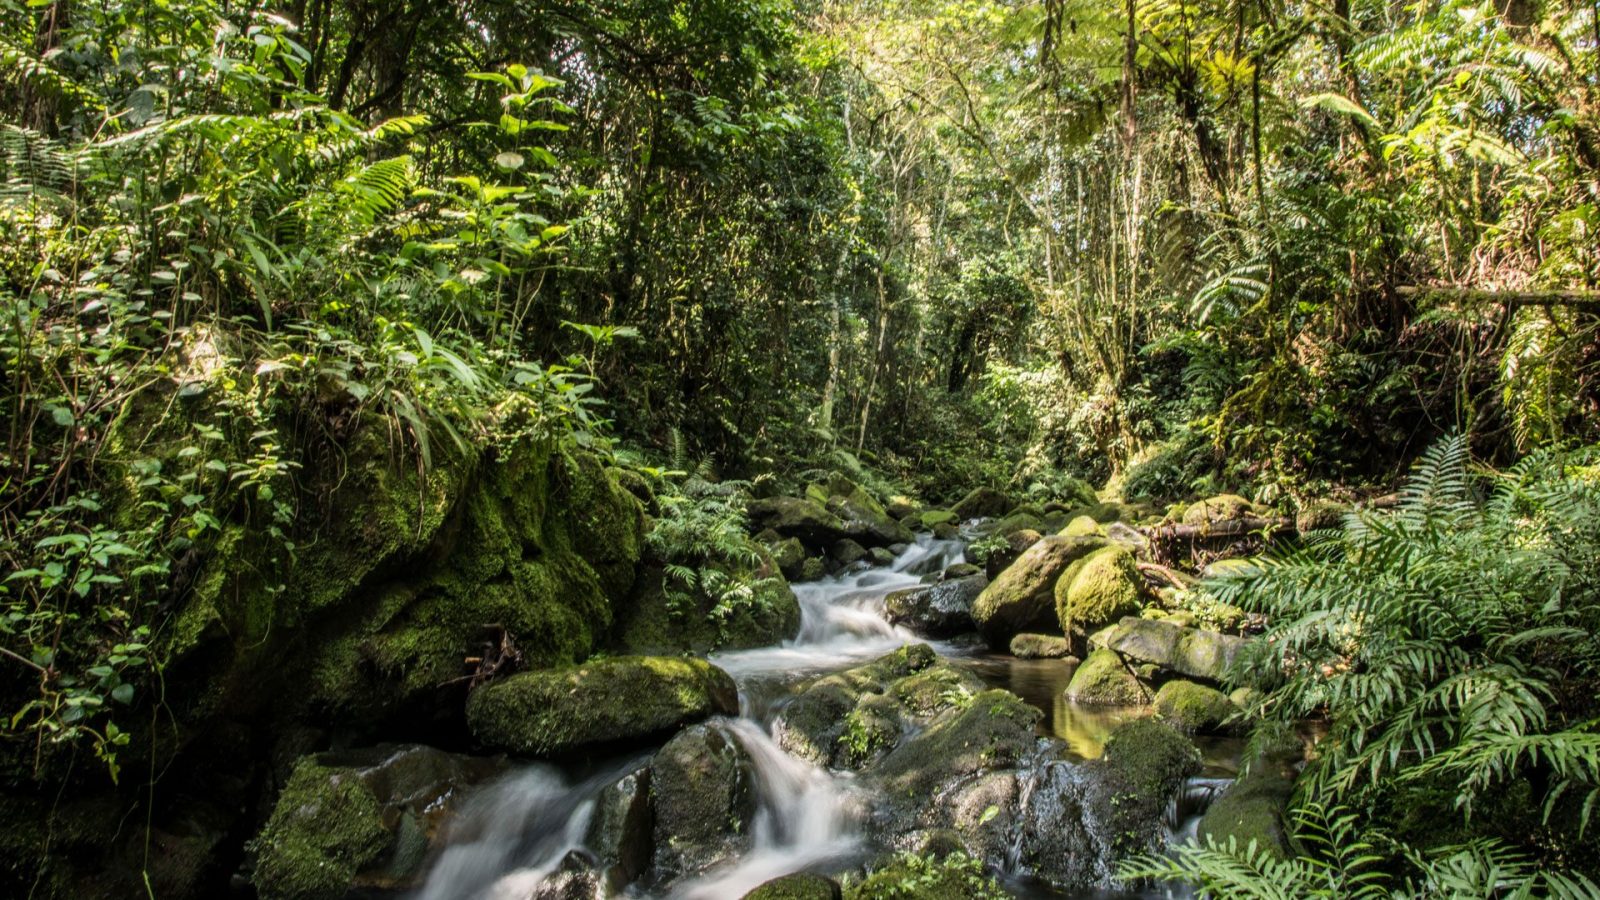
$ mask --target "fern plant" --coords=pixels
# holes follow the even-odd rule
[[[1263,713],[1283,723],[1325,717],[1329,730],[1301,783],[1306,796],[1371,811],[1394,808],[1396,798],[1446,787],[1454,833],[1474,834],[1490,827],[1555,859],[1586,839],[1600,791],[1600,737],[1595,699],[1600,673],[1600,449],[1542,453],[1503,473],[1471,467],[1466,439],[1452,436],[1430,449],[1418,463],[1396,511],[1358,511],[1342,530],[1206,583],[1212,597],[1270,617],[1272,628],[1243,660],[1237,678],[1267,692]],[[1485,805],[1497,810],[1492,823],[1472,818]],[[1516,809],[1515,790],[1529,791],[1526,810]]]

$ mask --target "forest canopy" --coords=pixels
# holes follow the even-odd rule
[[[83,777],[79,750],[115,782],[152,721],[182,606],[239,527],[261,536],[263,572],[298,558],[331,512],[325,488],[355,460],[379,457],[424,482],[478,452],[529,443],[591,452],[649,485],[654,546],[680,588],[714,591],[722,620],[750,603],[744,502],[841,473],[880,495],[947,507],[980,486],[1053,502],[1087,481],[1108,501],[1168,505],[1237,492],[1290,518],[1321,500],[1386,496],[1416,463],[1465,473],[1469,457],[1549,489],[1529,510],[1504,495],[1483,513],[1464,510],[1494,492],[1459,474],[1448,511],[1418,502],[1390,549],[1462,541],[1473,556],[1538,522],[1570,574],[1593,562],[1581,532],[1600,413],[1600,18],[1578,0],[1339,0],[1326,4],[1255,0],[296,0],[292,2],[0,0],[0,694],[8,784]],[[1442,668],[1505,664],[1554,710],[1538,727],[1571,733],[1560,768],[1588,824],[1596,768],[1592,703],[1565,696],[1538,649],[1556,632],[1515,638],[1496,610]],[[1545,610],[1570,584],[1567,574],[1516,595],[1583,648],[1559,659],[1576,683],[1595,685],[1592,615]],[[1294,564],[1358,582],[1370,565],[1403,601],[1410,571],[1370,560],[1372,534],[1354,532]],[[1239,604],[1293,622],[1310,604],[1282,570]],[[1337,697],[1281,693],[1283,721],[1327,711]],[[1384,610],[1385,642],[1406,643],[1408,611]],[[1336,795],[1381,820],[1395,798]],[[1568,844],[1542,835],[1531,852],[1570,863]],[[1346,728],[1337,765],[1372,761]],[[1470,768],[1462,748],[1429,772]],[[1508,552],[1497,566],[1541,565]]]

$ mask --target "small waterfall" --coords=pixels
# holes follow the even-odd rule
[[[739,897],[768,880],[830,861],[845,861],[858,854],[862,845],[859,828],[865,809],[849,789],[847,777],[835,775],[784,752],[767,732],[748,718],[728,722],[728,730],[740,742],[752,760],[758,783],[759,807],[753,824],[751,849],[729,867],[675,889],[671,895],[676,900],[716,900]]]

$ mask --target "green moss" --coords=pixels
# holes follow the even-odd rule
[[[1258,764],[1238,780],[1213,802],[1202,817],[1196,835],[1203,844],[1207,839],[1225,847],[1231,839],[1239,849],[1253,844],[1281,859],[1289,855],[1291,849],[1284,820],[1294,783],[1274,766]]]
[[[963,853],[954,853],[943,857],[903,854],[878,867],[859,883],[848,886],[844,894],[846,900],[1001,900],[1012,896],[992,877],[986,872],[981,862]]]
[[[1253,513],[1253,506],[1246,498],[1234,494],[1221,494],[1195,503],[1186,508],[1181,518],[1184,524],[1198,526],[1213,522],[1231,520],[1248,516]]]
[[[1169,724],[1185,732],[1215,733],[1232,730],[1229,722],[1239,711],[1232,701],[1218,690],[1183,680],[1174,680],[1163,685],[1157,693],[1154,702],[1158,715]]]
[[[744,896],[743,900],[838,900],[840,893],[839,885],[832,880],[819,875],[802,873],[784,876],[765,883]]]
[[[1073,537],[1095,536],[1104,534],[1100,525],[1093,517],[1086,515],[1079,515],[1071,520],[1059,533],[1064,536]]]
[[[302,759],[296,766],[265,829],[256,842],[255,886],[263,899],[290,898],[297,900],[335,900],[344,896],[358,872],[378,860],[388,848],[392,837],[383,824],[380,802],[358,778],[319,766],[312,758]]]
[[[469,699],[466,716],[475,739],[488,748],[522,755],[557,756],[599,749],[620,741],[635,741],[653,737],[715,714],[737,714],[737,689],[730,676],[703,660],[665,657],[620,657],[599,660],[566,669],[526,672],[477,688]]]
[[[1143,581],[1132,553],[1123,546],[1112,544],[1085,557],[1060,577],[1056,583],[1054,593],[1058,622],[1064,633],[1086,633],[1138,611],[1144,592]]]
[[[1093,764],[1109,770],[1109,783],[1116,786],[1105,813],[1119,853],[1124,854],[1148,851],[1164,842],[1166,833],[1161,819],[1170,798],[1180,789],[1186,778],[1200,770],[1201,754],[1190,740],[1170,727],[1150,719],[1137,719],[1118,725],[1107,740],[1103,756]]]
[[[1312,501],[1301,507],[1296,516],[1296,530],[1302,534],[1318,531],[1336,529],[1342,527],[1345,515],[1350,511],[1347,505],[1329,500],[1324,499]]]
[[[1112,650],[1101,648],[1090,653],[1076,669],[1065,693],[1068,700],[1087,705],[1100,705],[1121,706],[1142,704],[1147,701],[1148,694],[1135,676],[1129,672],[1122,659]]]
[[[917,515],[923,530],[930,530],[939,525],[948,525],[958,524],[959,518],[956,513],[948,510],[927,510]]]

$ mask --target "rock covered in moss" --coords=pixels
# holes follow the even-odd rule
[[[938,526],[945,525],[957,525],[961,519],[954,511],[946,510],[927,510],[918,514],[917,518],[922,530],[932,530]]]
[[[1202,526],[1210,523],[1238,519],[1252,515],[1254,511],[1253,505],[1246,498],[1233,494],[1222,494],[1193,503],[1183,511],[1181,520],[1185,525]]]
[[[849,528],[859,533],[861,541],[878,546],[914,541],[914,533],[899,522],[862,487],[840,476],[835,476],[829,483],[830,496],[827,502],[828,509],[844,520]]]
[[[1088,537],[1102,534],[1102,529],[1100,525],[1093,517],[1086,515],[1078,515],[1070,521],[1059,533],[1064,537]]]
[[[814,557],[807,559],[802,565],[798,582],[812,582],[820,580],[828,575],[826,563],[820,558]]]
[[[1125,617],[1105,636],[1105,646],[1130,659],[1151,664],[1189,678],[1219,683],[1245,646],[1245,639],[1212,631],[1182,627],[1162,621]]]
[[[1054,635],[1023,633],[1015,636],[1010,643],[1009,651],[1013,656],[1024,659],[1065,659],[1071,657],[1072,647],[1070,641],[1065,637]]]
[[[1122,545],[1110,545],[1094,551],[1073,565],[1058,579],[1054,589],[1054,599],[1058,622],[1064,633],[1084,635],[1117,620],[1122,616],[1137,612],[1145,592],[1143,581],[1132,553]]]
[[[1148,852],[1158,852],[1165,848],[1167,836],[1164,814],[1169,802],[1181,789],[1187,778],[1200,770],[1201,754],[1191,740],[1166,725],[1151,719],[1135,719],[1118,726],[1108,738],[1103,757],[1089,764],[1105,786],[1106,794],[1099,798],[1098,814],[1115,837],[1115,850],[1119,856]]]
[[[841,890],[839,884],[828,878],[815,874],[799,873],[783,876],[766,882],[744,895],[743,900],[840,900]]]
[[[987,576],[979,574],[943,581],[930,586],[905,589],[890,593],[885,599],[886,616],[891,623],[905,626],[920,635],[932,638],[945,638],[973,631],[972,605],[988,584]]]
[[[1095,538],[1070,538],[1051,536],[1040,540],[995,577],[974,603],[973,618],[978,629],[993,648],[1005,648],[1013,636],[1021,632],[1053,630],[1057,623],[1054,594],[1057,580],[1072,564],[1105,546],[1104,542]]]
[[[799,576],[806,557],[805,547],[798,538],[783,538],[772,531],[773,539],[766,544],[774,562],[787,579],[793,580]]]
[[[1013,505],[1011,499],[1001,491],[992,488],[980,487],[972,490],[950,509],[959,520],[996,517],[1005,514]]]
[[[846,900],[1005,900],[1012,896],[986,870],[981,861],[961,852],[944,855],[903,854],[877,866],[860,883],[852,884],[845,894]]]
[[[429,852],[429,840],[461,791],[503,770],[502,761],[449,754],[432,748],[410,745],[321,754],[301,758],[295,766],[266,825],[254,843],[256,862],[253,881],[262,898],[340,898],[354,888],[394,889],[408,887],[422,871]]]
[[[1294,765],[1303,755],[1303,749],[1295,741],[1285,741],[1269,747],[1252,762],[1246,771],[1211,804],[1198,823],[1197,836],[1201,843],[1209,841],[1225,847],[1232,841],[1236,847],[1243,848],[1254,842],[1258,849],[1264,849],[1281,859],[1291,856],[1291,846],[1285,821],[1294,785]]]
[[[859,529],[852,531],[840,517],[812,498],[772,497],[751,500],[747,505],[747,513],[752,526],[761,530],[769,529],[783,536],[796,538],[813,547],[825,547],[838,540],[858,535]]]
[[[1338,529],[1342,527],[1346,516],[1349,512],[1349,506],[1332,500],[1323,499],[1313,501],[1302,506],[1297,513],[1295,523],[1297,531],[1302,535],[1317,531]]]
[[[597,660],[564,669],[523,672],[480,687],[468,699],[467,720],[475,740],[484,747],[524,756],[555,757],[599,750],[623,741],[639,741],[666,734],[715,714],[734,715],[738,710],[737,688],[729,675],[704,660],[667,657],[623,657]]]
[[[1230,699],[1220,691],[1185,680],[1177,679],[1163,684],[1155,696],[1154,703],[1158,715],[1163,721],[1184,732],[1211,734],[1233,731],[1234,727],[1230,721],[1239,711]]]
[[[739,740],[716,724],[700,724],[687,729],[668,742],[653,758],[650,792],[654,815],[655,866],[669,877],[702,872],[748,849],[752,822],[757,806],[755,766]]]
[[[921,512],[921,504],[911,498],[901,494],[889,496],[884,504],[884,509],[891,517],[902,521],[908,517],[913,516]]]
[[[1116,652],[1103,648],[1092,651],[1076,669],[1065,691],[1066,698],[1072,702],[1086,705],[1113,706],[1139,705],[1148,702],[1150,695]]]
[[[751,594],[730,610],[700,586],[689,590],[669,581],[662,567],[653,565],[643,568],[628,603],[619,605],[610,650],[632,654],[704,653],[724,649],[741,649],[772,645],[794,637],[800,628],[800,604],[786,581],[776,573],[763,577],[751,571],[730,571],[726,564],[716,567],[721,574],[749,585]]]

